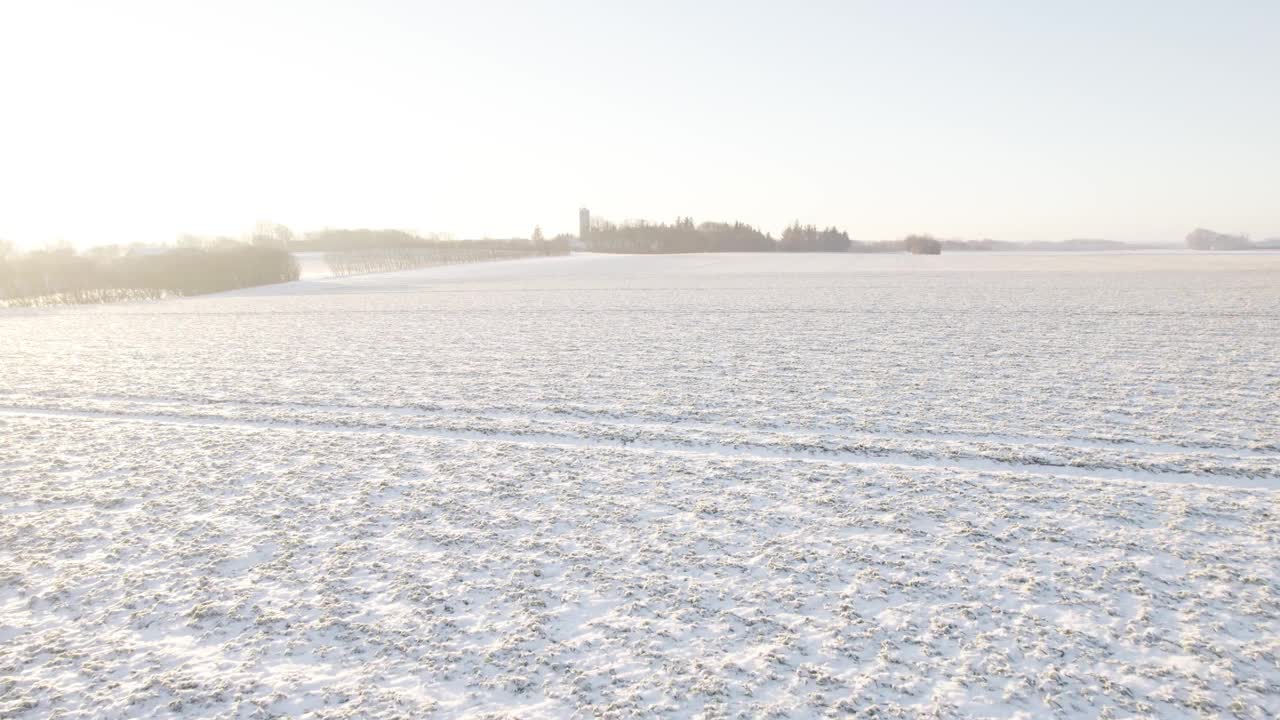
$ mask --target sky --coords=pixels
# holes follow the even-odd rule
[[[576,231],[578,206],[611,220],[741,220],[776,234],[792,220],[844,228],[857,240],[883,240],[923,231],[950,238],[1037,240],[1086,238],[1175,243],[1196,226],[1266,238],[1280,235],[1280,2],[791,2],[391,2],[248,2],[0,0],[0,237],[25,246],[171,242],[178,234],[239,235],[268,219],[302,232],[327,227],[397,228],[467,237],[527,237],[537,224],[549,234]]]

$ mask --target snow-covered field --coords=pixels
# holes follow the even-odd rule
[[[92,307],[0,311],[0,717],[490,717],[1274,717],[1280,713],[1280,254],[1121,254],[1113,255],[781,255],[565,257],[303,282],[194,299]]]

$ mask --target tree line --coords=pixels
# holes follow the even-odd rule
[[[0,257],[0,302],[8,306],[32,306],[66,303],[97,303],[131,299],[155,299],[170,296],[196,295],[295,280],[299,277],[299,265],[289,252],[278,248],[238,244],[213,248],[191,247],[122,250],[118,248],[102,248],[80,254],[67,246],[19,254],[9,250]]]
[[[393,271],[467,262],[563,254],[569,253],[571,236],[559,235],[548,240],[537,227],[530,238],[459,241],[443,234],[421,235],[399,230],[329,229],[297,236],[285,225],[264,221],[243,237],[180,235],[173,246],[117,245],[102,246],[79,252],[66,245],[18,254],[11,243],[0,241],[0,305],[13,307],[71,303],[95,303],[192,295],[298,280],[301,273],[293,251],[320,251],[334,275]]]
[[[782,252],[910,252],[920,254],[940,254],[943,245],[931,236],[914,234],[903,240],[874,242],[853,241],[845,231],[832,227],[820,229],[816,226],[794,222],[783,231],[778,239],[746,223],[704,222],[697,225],[690,217],[680,217],[670,224],[639,221],[617,224],[594,217],[583,243],[586,248],[594,252],[617,253]]]
[[[683,217],[671,224],[642,221],[620,224],[598,219],[593,221],[585,245],[594,252],[634,253],[743,252],[776,250],[776,241],[770,236],[749,225],[740,222],[728,223],[705,222],[695,226],[691,218]]]
[[[1234,235],[1216,232],[1205,228],[1198,228],[1187,235],[1185,239],[1187,247],[1196,250],[1223,251],[1266,249],[1280,249],[1280,239],[1273,239],[1255,243],[1247,234],[1240,234]]]

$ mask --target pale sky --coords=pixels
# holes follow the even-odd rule
[[[0,237],[31,246],[62,239],[81,245],[171,241],[178,233],[239,234],[268,218],[302,231],[325,227],[387,227],[495,237],[574,231],[580,204],[607,218],[743,220],[775,233],[793,219],[845,228],[857,239],[878,240],[924,231],[947,237],[1044,240],[1084,237],[1175,243],[1197,225],[1262,238],[1280,235],[1280,2],[767,2],[245,2],[0,0]]]

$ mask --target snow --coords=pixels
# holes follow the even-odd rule
[[[317,251],[313,252],[298,252],[293,254],[299,265],[300,279],[306,281],[329,278],[333,275],[324,259],[326,253]]]
[[[570,256],[292,283],[167,302],[0,312],[0,717],[422,717],[801,717],[854,715],[889,717],[1275,717],[1280,707],[1280,256],[1156,254],[870,256],[866,255]]]

